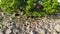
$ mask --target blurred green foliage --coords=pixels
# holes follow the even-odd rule
[[[4,11],[11,14],[14,13],[18,12],[20,10],[24,10],[26,15],[28,16],[32,15],[30,16],[47,16],[47,14],[53,14],[58,11],[58,0],[1,0],[0,5],[3,11]],[[39,3],[39,1],[40,1],[40,2]]]

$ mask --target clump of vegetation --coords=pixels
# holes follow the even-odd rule
[[[20,10],[24,10],[25,14],[28,16],[47,16],[47,14],[53,14],[58,11],[57,7],[58,9],[58,0],[1,0],[0,5],[2,10],[6,12],[11,14],[14,13],[18,12]]]

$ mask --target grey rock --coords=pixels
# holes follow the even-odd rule
[[[40,30],[39,28],[38,33],[43,34],[45,34],[45,30],[41,29]]]
[[[57,32],[53,32],[53,34],[57,34]]]
[[[13,31],[14,34],[17,34],[15,33],[19,32],[19,30],[14,28]]]
[[[3,16],[0,16],[0,21],[4,20],[3,19]]]
[[[10,29],[11,29],[14,27],[12,26],[7,27]]]
[[[5,30],[7,29],[7,26],[2,26],[2,29]]]
[[[10,25],[10,23],[7,23],[6,26],[9,27]]]
[[[15,24],[15,22],[11,22],[11,25],[14,26]]]
[[[8,21],[7,23],[7,21],[3,21],[2,25],[7,26]]]
[[[2,30],[1,32],[0,30],[0,34],[3,34]]]
[[[0,30],[2,27],[2,25],[0,25]]]
[[[20,23],[16,23],[16,27],[19,28],[20,27]]]
[[[59,32],[60,32],[60,25],[58,24],[56,25],[55,25],[54,29]]]
[[[6,31],[6,34],[10,34],[11,32],[10,28],[9,30],[8,28]]]

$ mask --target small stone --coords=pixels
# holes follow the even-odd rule
[[[14,24],[15,26],[15,22],[11,22],[12,27]]]
[[[11,29],[14,27],[12,26],[7,27],[10,29]]]
[[[11,32],[10,28],[9,30],[8,28],[6,31],[6,34],[10,34]]]
[[[43,34],[45,34],[45,30],[41,29],[38,29],[38,33]]]
[[[6,26],[7,24],[7,22],[3,22],[2,25]]]
[[[34,30],[33,29],[33,34],[37,34],[38,32]]]
[[[2,34],[4,33],[0,31],[0,34]]]
[[[19,28],[20,24],[18,23],[16,23],[16,27]]]
[[[0,30],[2,27],[2,25],[0,25]]]
[[[7,27],[11,26],[10,25],[10,23],[7,23]]]
[[[7,29],[7,27],[5,26],[1,27],[4,29]]]
[[[31,34],[33,34],[32,30],[30,33]]]
[[[2,15],[1,17],[0,15],[0,21],[4,20],[3,19]]]
[[[3,34],[2,29],[0,29],[0,34]]]
[[[55,32],[53,32],[53,34],[58,34]]]
[[[4,15],[6,14],[2,12],[3,13],[1,13],[3,17]]]
[[[10,19],[11,20],[12,20],[11,16]]]
[[[56,25],[55,25],[54,29],[59,32],[60,32],[60,25],[58,24]]]
[[[15,33],[19,32],[19,30],[14,28],[13,31],[14,34],[17,34]]]

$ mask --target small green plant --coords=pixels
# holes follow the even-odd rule
[[[28,16],[32,15],[30,16],[47,16],[47,14],[53,14],[59,10],[57,10],[58,6],[58,0],[1,0],[0,5],[3,11],[5,11],[9,13],[14,13],[15,11],[15,13],[19,11],[20,10],[24,10],[26,15]]]

